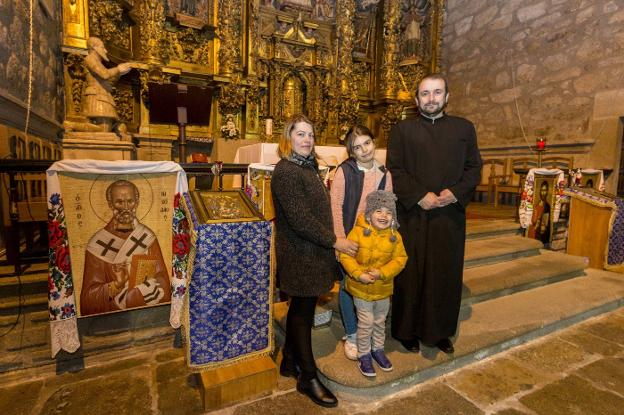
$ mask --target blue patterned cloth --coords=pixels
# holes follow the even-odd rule
[[[216,367],[254,356],[269,353],[271,349],[271,281],[270,252],[272,227],[270,222],[254,221],[248,222],[201,224],[195,222],[197,235],[196,250],[189,290],[187,335],[189,367]]]
[[[624,264],[624,201],[616,197],[614,201],[617,207],[614,218],[612,220],[611,231],[609,235],[609,240],[607,261],[607,265],[619,265]]]

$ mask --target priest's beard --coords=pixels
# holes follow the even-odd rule
[[[134,220],[136,216],[136,210],[114,210],[114,230],[122,232],[129,232],[134,230]]]
[[[439,118],[444,111],[447,105],[447,101],[442,103],[428,104],[422,105],[419,103],[418,107],[421,114],[429,118],[434,119]]]

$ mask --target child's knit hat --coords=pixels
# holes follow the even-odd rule
[[[376,210],[382,207],[387,208],[391,213],[395,222],[397,218],[396,205],[397,197],[391,192],[383,190],[377,190],[368,194],[366,199],[365,218],[370,219],[371,214]]]

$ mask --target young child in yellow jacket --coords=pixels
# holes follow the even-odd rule
[[[393,292],[393,278],[406,266],[407,256],[400,234],[395,230],[398,226],[396,218],[396,196],[389,191],[377,190],[367,195],[365,212],[357,218],[356,224],[347,237],[360,245],[355,258],[345,254],[340,254],[340,261],[349,276],[345,285],[346,290],[353,296],[358,319],[357,335],[358,367],[363,375],[369,377],[376,376],[373,364],[373,359],[382,370],[389,371],[393,368],[384,351],[385,335],[385,322],[390,306],[390,297]]]

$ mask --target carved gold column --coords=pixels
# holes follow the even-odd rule
[[[341,137],[352,124],[356,122],[359,107],[358,92],[358,86],[354,83],[353,63],[352,54],[354,43],[354,27],[355,5],[354,0],[337,0],[336,7],[337,60],[336,71],[337,90],[339,91],[336,97],[337,101],[338,125],[338,133]]]
[[[86,70],[83,64],[84,56],[80,54],[66,52],[63,54],[64,72],[66,99],[65,97],[66,107],[65,119],[75,121],[84,122],[88,121],[82,113],[82,100],[86,77]]]
[[[140,55],[143,61],[150,64],[160,65],[167,56],[167,38],[164,32],[164,24],[165,20],[164,7],[161,1],[155,0],[141,0],[140,4],[133,10],[133,14],[138,21],[139,27],[139,33]]]
[[[240,51],[241,47],[242,25],[242,0],[219,0],[218,7],[218,27],[217,32],[219,40],[218,62],[219,66],[219,73],[222,75],[228,75],[235,71],[237,68],[241,68],[242,61]]]
[[[431,61],[430,68],[431,72],[440,72],[439,59],[441,52],[442,35],[444,15],[445,0],[434,0],[434,6],[431,17],[432,21],[431,42],[432,47],[431,54]]]
[[[381,77],[380,84],[381,98],[392,99],[396,97],[397,77],[397,51],[399,31],[400,7],[400,2],[396,1],[388,1],[384,3],[383,17],[384,15],[383,30],[383,54],[381,68]]]
[[[401,120],[402,112],[403,114],[404,106],[400,103],[395,103],[388,105],[382,113],[381,118],[381,133],[377,145],[381,147],[386,147],[389,134],[390,130],[394,124]]]
[[[66,46],[86,49],[86,42],[89,36],[88,13],[88,0],[62,0],[63,20],[63,45]]]

